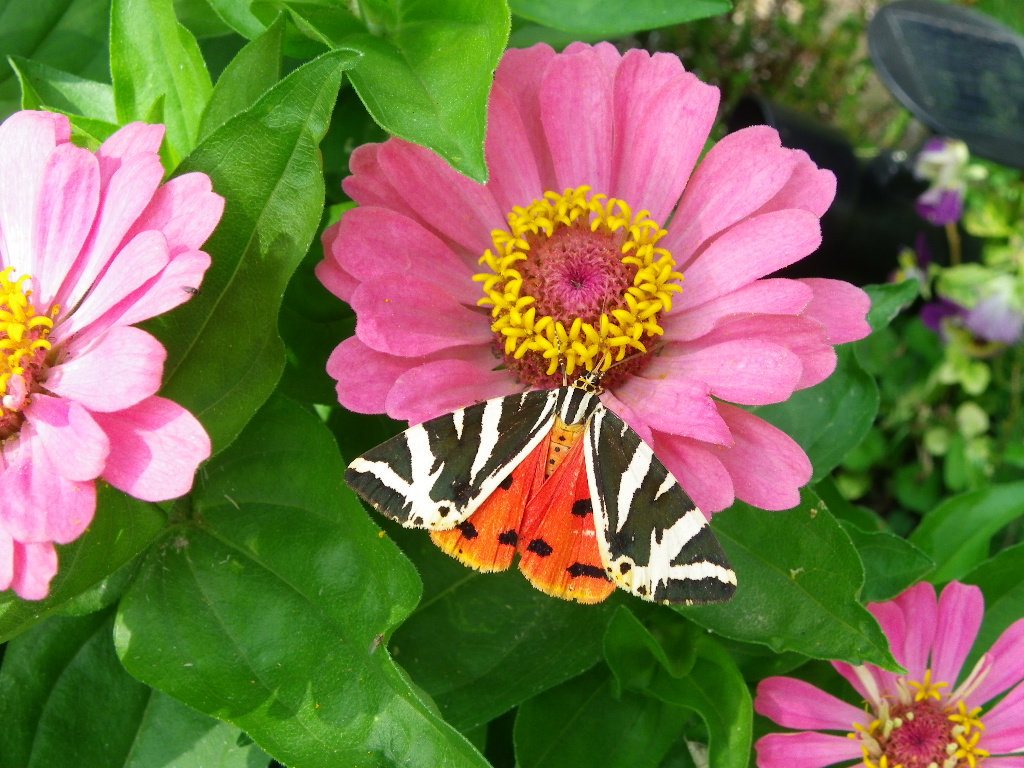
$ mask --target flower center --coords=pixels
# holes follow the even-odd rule
[[[47,338],[53,327],[53,319],[60,310],[56,305],[49,316],[38,314],[35,307],[28,301],[33,291],[28,286],[32,278],[27,274],[13,281],[14,267],[8,267],[0,272],[0,440],[7,438],[19,428],[23,418],[21,413],[33,384],[40,374],[51,345]]]
[[[682,291],[671,253],[655,244],[667,233],[644,210],[635,214],[625,201],[590,194],[590,187],[582,186],[561,193],[549,192],[525,208],[516,206],[508,216],[509,230],[492,231],[494,247],[479,260],[491,270],[473,276],[475,281],[482,282],[485,295],[478,304],[491,306],[495,339],[509,369],[523,382],[536,386],[560,381],[562,364],[568,376],[579,370],[607,369],[613,361],[623,361],[629,351],[631,362],[616,369],[623,376],[644,364],[653,340],[664,333],[657,320],[661,312],[670,310],[672,293]],[[615,383],[606,377],[606,387]]]
[[[865,765],[869,768],[976,768],[990,753],[978,746],[985,727],[979,718],[981,707],[969,711],[961,700],[954,708],[938,689],[946,687],[946,683],[932,683],[929,669],[922,683],[907,680],[900,693],[899,701],[893,705],[884,704],[878,718],[866,729],[856,724],[850,737],[861,739]]]

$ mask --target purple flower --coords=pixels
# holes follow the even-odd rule
[[[941,226],[959,221],[963,213],[964,194],[966,189],[966,172],[969,156],[966,144],[959,140],[940,137],[934,137],[927,142],[918,155],[915,165],[915,175],[920,179],[930,181],[930,186],[917,200],[916,207],[919,215],[934,225]]]

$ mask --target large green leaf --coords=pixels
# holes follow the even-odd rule
[[[619,597],[597,606],[586,606],[552,598],[534,589],[514,567],[507,573],[483,574],[467,568],[434,547],[425,531],[406,531],[388,527],[424,577],[424,599],[410,618],[395,632],[390,644],[395,657],[435,700],[446,719],[462,731],[483,724],[533,696],[587,670],[601,659],[602,635]]]
[[[203,140],[232,117],[250,107],[279,81],[281,75],[285,25],[283,15],[262,34],[243,47],[227,66],[219,78],[202,115],[199,130],[199,138]]]
[[[619,610],[613,619],[605,639],[606,658],[616,677],[628,689],[630,679],[635,688],[668,704],[691,710],[701,717],[708,731],[709,768],[747,768],[751,745],[752,703],[749,690],[736,664],[725,650],[705,633],[695,631],[665,632],[665,622],[660,622],[657,640],[628,610]],[[680,669],[679,657],[687,658],[688,662]]]
[[[865,531],[853,524],[842,521],[842,526],[853,542],[863,563],[865,572],[865,582],[861,597],[865,603],[891,600],[934,570],[935,564],[930,557],[905,539],[886,531]]]
[[[108,77],[108,54],[109,0],[5,0],[0,6],[0,59],[6,61],[8,56],[15,55],[30,59],[85,78],[103,79]],[[12,71],[0,71],[0,120],[20,108],[19,89],[18,83]]]
[[[869,662],[888,669],[899,669],[889,651],[887,639],[871,614],[857,601],[864,579],[862,564],[850,539],[817,496],[805,489],[799,506],[786,512],[768,512],[739,503],[714,517],[713,526],[737,572],[738,587],[731,603],[679,609],[683,614],[699,624],[734,639],[765,644],[777,652],[794,651],[817,658],[842,660],[854,664]]]
[[[965,669],[971,669],[977,658],[991,647],[998,638],[1010,625],[1024,617],[1024,544],[1019,544],[1004,550],[968,573],[961,579],[964,583],[977,585],[981,588],[985,599],[985,613],[979,634]]]
[[[111,7],[110,46],[110,64],[118,122],[122,124],[138,120],[152,120],[157,112],[167,129],[164,147],[169,165],[172,169],[197,143],[199,132],[199,121],[212,90],[211,80],[195,38],[176,19],[173,0],[113,0]]]
[[[897,283],[891,283],[863,286],[871,299],[871,308],[868,314],[867,319],[873,332],[887,327],[898,314],[917,298],[919,291],[917,280],[907,280]]]
[[[434,0],[428,3],[411,0],[380,0],[361,4],[365,23],[353,17],[344,4],[287,0],[286,4],[300,28],[312,38],[330,46],[349,48],[365,55],[350,75],[351,81],[370,114],[387,132],[430,148],[446,159],[454,168],[480,183],[488,179],[484,151],[488,99],[493,73],[504,50],[510,27],[510,14],[504,0]]]
[[[167,768],[255,768],[267,765],[268,757],[252,745],[238,747],[239,729],[201,714],[131,678],[124,670],[115,654],[111,636],[113,610],[75,618],[56,617],[28,631],[8,645],[0,675],[0,765],[24,768],[49,768],[53,766],[87,766],[91,768],[146,768],[157,765]]]
[[[214,261],[203,282],[201,294],[170,315],[162,316],[147,324],[169,350],[162,394],[184,405],[202,421],[213,441],[215,453],[228,445],[272,391],[284,367],[285,351],[277,332],[277,311],[287,282],[315,236],[325,198],[317,145],[325,132],[343,72],[356,58],[351,52],[334,52],[320,57],[295,70],[255,104],[216,130],[180,165],[179,172],[202,171],[210,175],[215,190],[227,199],[222,222],[205,246]]]
[[[121,660],[133,675],[199,710],[242,727],[262,747],[285,765],[318,766],[487,766],[482,757],[424,701],[389,656],[384,639],[409,615],[419,596],[420,585],[413,567],[367,518],[360,504],[341,482],[344,467],[330,434],[313,414],[282,398],[274,398],[258,413],[235,444],[210,462],[203,487],[194,494],[194,518],[173,527],[151,552],[121,604],[114,635]]]
[[[134,558],[159,535],[166,522],[165,514],[154,505],[130,497],[98,481],[97,513],[86,531],[78,540],[68,545],[57,547],[59,558],[59,572],[52,583],[49,597],[41,601],[23,601],[9,591],[0,593],[0,642],[13,637],[47,616],[65,607],[69,601],[98,584]]]
[[[910,541],[931,557],[938,564],[936,569],[928,579],[937,584],[959,578],[988,558],[990,540],[1004,526],[1024,514],[1024,482],[1002,485],[996,485],[950,498],[930,512],[909,537]]]
[[[676,739],[688,716],[687,711],[636,691],[628,690],[615,697],[615,678],[603,663],[588,672],[527,701],[520,707],[514,727],[516,763],[519,768],[653,768],[658,765]]]
[[[813,387],[796,392],[786,402],[752,408],[757,415],[783,430],[797,441],[811,460],[814,470],[813,480],[818,480],[830,473],[850,451],[860,444],[870,429],[878,411],[879,393],[873,378],[866,372],[857,359],[852,345],[837,346],[838,363],[835,372],[824,381]]]
[[[509,0],[513,11],[517,15],[543,25],[584,37],[623,37],[634,32],[679,24],[728,12],[733,8],[729,0],[562,0],[555,4],[547,0]]]

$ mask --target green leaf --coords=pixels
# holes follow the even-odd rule
[[[22,107],[26,109],[39,109],[44,107],[70,115],[78,115],[104,122],[117,129],[117,122],[112,85],[80,77],[19,56],[10,56],[10,62],[18,77],[23,91]]]
[[[520,707],[514,730],[516,763],[519,768],[641,768],[657,766],[673,744],[687,717],[687,711],[634,691],[624,691],[619,698],[614,695],[615,680],[605,665],[600,665],[586,673],[527,701]]]
[[[130,497],[98,481],[97,510],[94,519],[84,534],[72,544],[57,547],[59,559],[59,571],[52,583],[49,597],[41,601],[23,601],[9,591],[0,593],[0,642],[11,638],[67,605],[74,598],[100,583],[138,555],[158,536],[167,521],[164,513],[154,505]]]
[[[226,67],[217,82],[200,120],[199,137],[202,141],[231,118],[252,106],[281,79],[285,24],[283,17],[279,17],[265,32],[245,46]]]
[[[329,46],[349,48],[363,53],[364,57],[350,75],[351,82],[371,115],[389,133],[433,149],[460,172],[481,183],[487,180],[484,146],[488,97],[493,75],[504,49],[510,27],[509,10],[502,0],[437,0],[427,3],[404,0],[380,0],[361,5],[369,31],[342,5],[292,1],[285,2],[302,31]]]
[[[794,651],[816,658],[843,660],[855,665],[866,662],[891,670],[899,670],[888,649],[888,642],[872,615],[857,601],[864,579],[862,565],[851,540],[817,497],[805,488],[800,506],[785,512],[767,512],[739,502],[713,518],[713,526],[736,571],[739,586],[731,603],[678,609],[698,624],[733,639],[764,644],[777,652]]]
[[[158,765],[168,768],[254,768],[267,765],[268,758],[255,747],[237,747],[238,729],[207,717],[129,677],[116,657],[111,636],[113,610],[77,618],[56,617],[36,627],[9,643],[0,674],[0,759],[4,765],[37,768],[52,766],[88,766],[92,768],[141,768]]]
[[[515,568],[505,573],[482,573],[469,569],[436,548],[424,531],[408,531],[387,527],[413,561],[424,580],[424,598],[414,614],[392,635],[390,647],[396,658],[435,701],[445,718],[462,732],[489,721],[513,707],[593,666],[601,657],[602,636],[617,603],[613,598],[598,606],[586,606],[551,598],[533,588]]]
[[[936,584],[960,578],[988,558],[990,541],[999,530],[1024,513],[1024,482],[996,485],[950,498],[927,514],[909,540],[931,557],[938,566],[928,579]]]
[[[509,0],[514,14],[546,26],[570,32],[577,36],[622,37],[638,31],[670,26],[729,12],[733,5],[727,0],[563,0],[557,4],[547,0]]]
[[[917,281],[912,279],[896,283],[869,285],[863,287],[871,299],[871,308],[868,314],[867,319],[873,331],[887,327],[896,316],[917,298],[919,291],[919,285]]]
[[[285,350],[277,334],[277,310],[290,275],[307,251],[318,226],[325,196],[317,146],[326,129],[343,70],[354,62],[351,52],[336,52],[317,58],[293,72],[249,109],[236,116],[208,137],[181,165],[179,172],[201,171],[210,175],[214,190],[226,198],[225,213],[215,233],[203,248],[213,257],[200,294],[177,311],[146,323],[169,351],[162,394],[185,406],[202,421],[213,441],[215,453],[228,445],[272,391],[284,366]]]
[[[1024,617],[1024,544],[1019,544],[1003,550],[994,557],[978,566],[960,579],[964,583],[978,585],[982,590],[985,601],[985,613],[979,634],[965,669],[970,669],[981,653],[986,652],[1009,626]]]
[[[114,637],[121,661],[133,675],[201,711],[236,724],[280,762],[310,768],[332,766],[486,767],[485,761],[467,741],[439,717],[389,657],[384,639],[411,611],[419,597],[419,581],[411,565],[368,519],[357,500],[342,484],[344,466],[328,431],[314,415],[284,398],[272,398],[233,445],[208,464],[205,485],[194,494],[194,518],[172,528],[143,564],[138,577],[121,601]]]
[[[174,168],[197,144],[200,118],[211,93],[212,84],[195,37],[176,20],[173,0],[113,0],[111,8],[110,47],[110,64],[118,122],[122,124],[150,117],[158,100],[162,99],[161,120],[167,127],[164,149],[170,167]]]
[[[0,57],[5,61],[10,54],[22,57],[83,77],[96,80],[108,78],[108,54],[109,0],[7,0],[0,9]],[[19,85],[12,72],[4,72],[0,78],[0,117],[5,117],[20,108]]]
[[[878,531],[865,532],[853,524],[843,522],[842,525],[857,549],[865,570],[865,582],[861,597],[864,602],[880,602],[892,599],[930,573],[935,567],[934,561],[918,548],[906,540],[890,532]]]
[[[830,473],[844,459],[847,454],[859,445],[869,431],[878,411],[879,395],[874,379],[866,372],[857,359],[852,345],[842,345],[836,348],[838,359],[836,370],[829,378],[813,387],[796,392],[785,402],[749,409],[760,417],[789,434],[806,452],[814,467],[813,479],[818,480]]]
[[[699,715],[707,727],[710,764],[713,768],[747,768],[751,745],[752,702],[746,682],[728,652],[704,633],[696,631],[691,623],[677,618],[674,623],[659,619],[660,613],[653,614],[658,639],[627,610],[621,608],[615,616],[605,637],[606,659],[617,679],[625,688],[642,690],[668,704],[688,709]],[[680,667],[680,658],[686,660]]]

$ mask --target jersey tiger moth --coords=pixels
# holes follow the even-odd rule
[[[647,444],[599,400],[601,372],[587,372],[571,385],[551,390],[535,390],[478,403],[412,427],[349,463],[345,481],[377,510],[407,527],[429,529],[436,545],[465,564],[484,572],[508,569],[517,551],[520,555],[519,568],[535,587],[556,597],[592,604],[603,600],[618,586],[648,601],[687,605],[728,601],[736,589],[736,576],[705,518]]]

